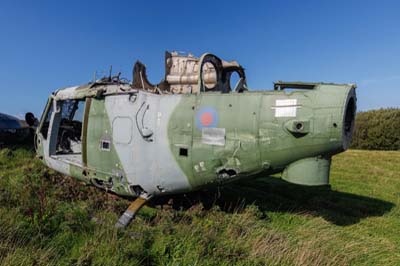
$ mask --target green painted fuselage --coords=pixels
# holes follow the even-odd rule
[[[191,191],[205,186],[222,184],[233,180],[246,178],[259,172],[272,173],[283,172],[283,178],[291,182],[307,185],[328,185],[330,156],[347,149],[351,137],[356,101],[354,85],[348,84],[332,84],[316,83],[308,89],[290,91],[280,90],[246,92],[203,92],[195,94],[156,94],[134,89],[127,85],[83,86],[60,90],[51,96],[37,131],[36,143],[38,156],[50,167],[58,171],[119,194],[137,196],[143,192],[153,196]],[[74,138],[66,123],[65,113],[71,104],[81,111],[79,122],[80,136]],[[68,148],[62,148],[67,140]]]

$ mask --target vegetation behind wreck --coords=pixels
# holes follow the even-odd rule
[[[373,150],[400,150],[400,108],[389,108],[387,109],[372,110],[364,112],[358,112],[356,117],[355,128],[353,135],[352,145],[351,148]]]

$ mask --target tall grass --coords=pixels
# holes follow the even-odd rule
[[[143,208],[138,216],[126,230],[120,231],[114,229],[114,223],[128,205],[128,201],[89,186],[84,186],[71,178],[62,176],[43,166],[35,159],[32,150],[18,149],[0,149],[0,265],[7,265],[396,265],[400,264],[400,212],[398,207],[400,192],[400,152],[384,152],[350,151],[336,157],[333,162],[331,190],[306,188],[288,184],[273,177],[258,177],[253,180],[232,184],[214,191],[201,192],[154,202],[153,206]]]

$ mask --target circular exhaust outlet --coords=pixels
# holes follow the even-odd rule
[[[351,143],[352,138],[352,134],[354,129],[356,110],[356,99],[355,88],[352,88],[349,93],[347,98],[346,101],[343,118],[343,127],[342,132],[343,148],[344,150],[348,149]]]

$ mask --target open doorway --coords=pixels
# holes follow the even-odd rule
[[[66,160],[70,162],[75,164],[82,165],[82,130],[83,120],[85,105],[85,99],[70,99],[69,100],[59,101],[57,104],[60,111],[60,121],[57,135],[56,150],[55,154],[59,159]]]

